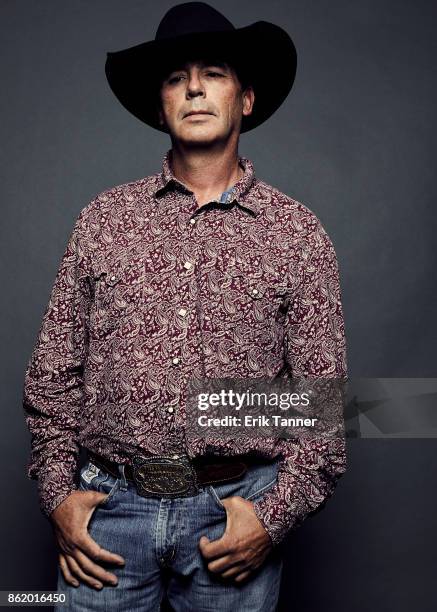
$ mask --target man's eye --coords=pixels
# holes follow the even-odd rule
[[[182,75],[178,76],[172,77],[169,79],[168,78],[168,83],[171,84],[178,81],[178,79],[182,78]]]
[[[179,75],[177,76],[171,77],[168,79],[168,83],[171,84],[178,82],[181,79],[185,77],[183,75]],[[223,77],[224,75],[220,73],[213,71],[208,71],[206,74],[209,76],[214,76]]]

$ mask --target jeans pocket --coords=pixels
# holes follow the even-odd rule
[[[119,491],[120,479],[116,479],[112,477],[112,481],[106,481],[102,483],[102,487],[106,487],[105,492],[107,492],[107,496],[97,505],[101,506],[107,506],[114,501],[117,492]]]
[[[107,505],[113,500],[115,495],[119,489],[120,479],[113,476],[104,470],[98,468],[89,460],[82,468],[80,472],[80,479],[79,490],[86,491],[95,491],[108,494],[98,504],[98,506]]]
[[[264,495],[276,485],[277,481],[277,477],[275,475],[275,478],[260,488],[253,492],[248,496],[244,499],[246,499],[250,501],[255,501],[262,497]]]
[[[249,501],[255,502],[259,499],[275,486],[277,482],[277,463],[260,466],[250,469],[240,480],[216,485],[209,485],[207,489],[216,506],[223,511],[226,511],[222,501],[223,499],[234,496],[238,496]]]

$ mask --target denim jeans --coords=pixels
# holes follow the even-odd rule
[[[65,592],[68,604],[54,608],[60,612],[67,610],[89,612],[94,610],[123,611],[159,611],[164,592],[175,612],[229,611],[236,612],[270,612],[276,610],[282,567],[282,556],[279,547],[273,548],[261,567],[254,571],[250,577],[240,584],[211,573],[198,547],[200,536],[207,535],[210,540],[221,538],[226,526],[226,511],[220,500],[235,494],[254,502],[275,485],[278,465],[276,461],[251,466],[246,474],[239,480],[202,488],[197,495],[183,498],[146,498],[139,496],[132,482],[125,480],[123,466],[119,466],[120,476],[116,478],[101,470],[95,470],[89,460],[81,471],[80,486],[81,490],[96,490],[110,494],[96,508],[87,527],[91,537],[104,548],[123,556],[126,562],[125,567],[107,566],[118,578],[118,586],[105,585],[99,592],[81,581],[79,588],[68,585],[58,569],[58,592]]]

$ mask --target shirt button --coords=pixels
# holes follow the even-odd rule
[[[259,294],[258,293],[258,289],[254,288],[252,290],[252,294],[255,295]]]
[[[197,221],[193,218],[192,219],[191,217],[190,222],[193,226],[196,222]]]
[[[110,280],[114,281],[116,279],[115,275],[112,275],[110,278]]]
[[[172,363],[176,365],[177,364],[181,361],[180,360],[178,357],[174,357],[172,360]]]
[[[179,308],[178,314],[182,316],[185,316],[187,312],[187,310],[183,308],[181,308],[180,310]]]
[[[187,268],[185,269],[190,270],[192,267],[192,263],[187,261],[187,262],[184,263],[184,268]]]
[[[179,457],[179,455],[174,455],[173,454],[172,459],[178,459]]]
[[[174,408],[171,406],[170,405],[167,409],[167,410],[169,413],[173,413],[174,412]]]

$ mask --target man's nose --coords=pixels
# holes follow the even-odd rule
[[[187,91],[186,93],[188,98],[193,97],[200,95],[204,95],[205,92],[203,83],[197,74],[193,73],[189,77],[187,81]]]

